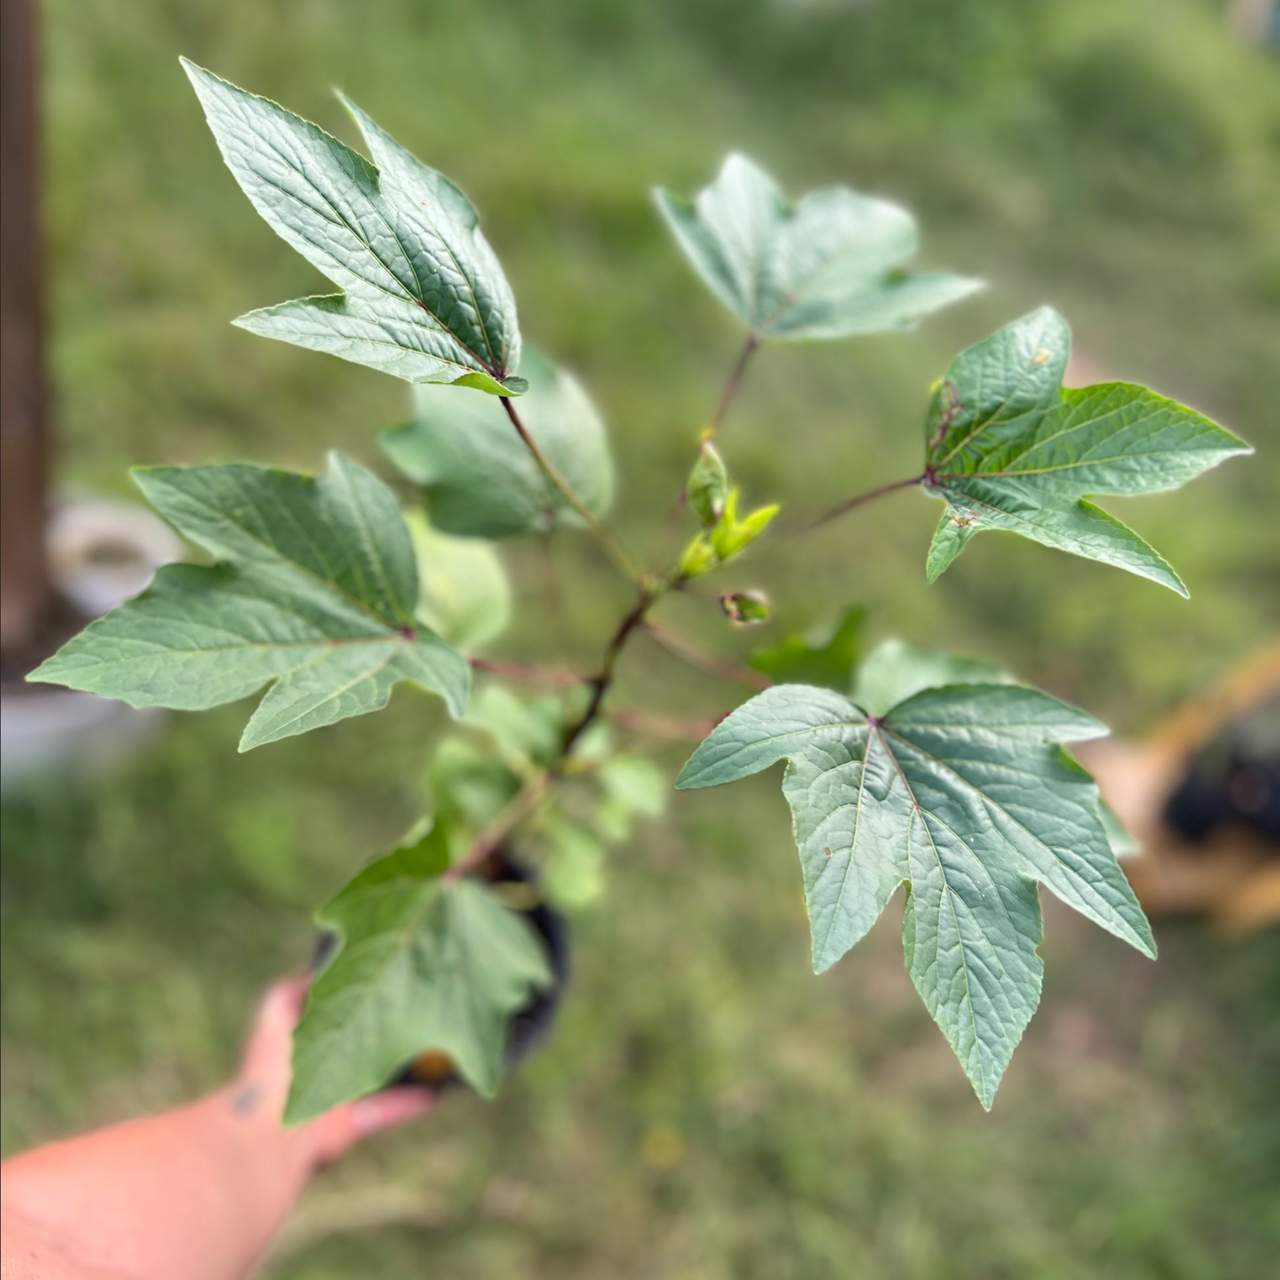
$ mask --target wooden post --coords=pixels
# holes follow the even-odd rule
[[[44,548],[49,447],[46,426],[47,402],[44,369],[43,281],[39,211],[39,142],[38,64],[35,0],[0,0],[0,650],[14,655],[27,653],[52,597]]]

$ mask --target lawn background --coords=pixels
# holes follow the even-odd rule
[[[869,633],[984,654],[1134,734],[1277,634],[1280,566],[1280,63],[1232,36],[1223,4],[1204,0],[867,0],[651,0],[434,0],[50,0],[45,7],[48,232],[56,409],[64,487],[128,494],[128,464],[241,459],[315,469],[333,445],[382,468],[373,433],[405,413],[401,383],[230,328],[239,312],[316,290],[318,277],[260,222],[223,168],[176,58],[179,52],[352,138],[328,86],[339,85],[405,143],[468,190],[516,289],[524,333],[580,374],[610,422],[619,462],[618,528],[638,545],[677,489],[740,337],[671,246],[646,195],[653,182],[692,191],[733,147],[755,156],[795,191],[837,180],[903,200],[920,214],[926,263],[988,278],[991,290],[907,335],[763,352],[723,440],[747,498],[805,512],[917,467],[928,385],[959,347],[1045,301],[1065,312],[1096,376],[1142,379],[1219,417],[1260,448],[1175,495],[1107,504],[1156,543],[1188,580],[1191,603],[1129,576],[1000,537],[979,540],[934,589],[922,577],[935,509],[906,493],[802,543],[764,548],[725,583],[769,588],[786,630],[864,602]],[[279,1277],[937,1277],[1257,1278],[1280,1253],[1280,945],[1275,934],[1228,942],[1193,921],[1161,924],[1157,966],[1048,902],[1045,1000],[987,1117],[902,973],[897,913],[823,980],[813,979],[788,816],[773,778],[682,798],[612,863],[610,894],[576,923],[576,977],[558,1034],[491,1105],[455,1095],[426,1123],[360,1151],[311,1190],[268,1272]],[[311,909],[417,816],[438,713],[429,699],[401,691],[388,712],[237,757],[243,707],[173,719],[165,738],[116,771],[6,802],[3,820],[3,1151],[186,1098],[226,1078],[258,990],[309,956]],[[562,545],[581,662],[596,652],[626,599],[588,545]],[[738,700],[639,644],[627,662],[619,700],[718,711]],[[550,654],[536,547],[506,551],[521,609],[501,652]],[[671,615],[709,640],[746,649],[713,614],[680,604]]]

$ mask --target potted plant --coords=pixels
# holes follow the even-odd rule
[[[597,891],[605,848],[660,805],[665,788],[650,762],[618,747],[619,731],[670,730],[671,708],[614,706],[616,668],[635,637],[647,633],[694,661],[710,661],[658,619],[665,601],[705,584],[763,537],[792,537],[907,489],[933,498],[938,520],[925,570],[935,580],[980,532],[1005,531],[1187,591],[1161,554],[1090,499],[1173,489],[1249,446],[1200,414],[1141,386],[1116,382],[1064,390],[1070,331],[1052,308],[1028,314],[958,355],[924,400],[919,472],[856,493],[827,513],[778,516],[775,503],[747,503],[717,445],[728,412],[763,347],[902,329],[980,288],[978,281],[914,268],[916,224],[900,206],[835,186],[790,202],[762,169],[735,155],[692,201],[660,190],[655,202],[682,251],[745,332],[712,421],[690,437],[690,465],[678,508],[692,535],[672,561],[647,568],[605,522],[614,482],[604,427],[575,378],[523,344],[513,293],[465,195],[348,103],[369,158],[292,113],[185,63],[227,166],[264,219],[340,290],[253,311],[236,322],[247,330],[393,374],[415,385],[414,418],[381,439],[392,462],[417,489],[408,517],[385,482],[339,453],[317,477],[241,465],[141,469],[134,477],[150,504],[212,563],[164,567],[143,594],[94,623],[31,676],[141,705],[197,710],[266,692],[245,724],[242,751],[381,709],[401,682],[435,692],[461,727],[439,741],[431,767],[434,809],[400,845],[362,870],[318,915],[339,942],[312,987],[296,1037],[291,1122],[378,1087],[424,1050],[445,1053],[460,1076],[486,1094],[498,1088],[511,1017],[554,982],[550,951],[528,914],[539,901],[583,903]],[[1154,956],[1152,934],[1117,859],[1128,841],[1068,746],[1106,733],[1093,717],[986,664],[890,642],[851,671],[848,619],[829,636],[775,645],[742,673],[755,693],[718,723],[704,726],[676,788],[720,786],[787,760],[782,789],[792,809],[817,972],[841,959],[905,885],[904,951],[912,980],[987,1108],[1040,994],[1040,884],[1112,933]],[[505,603],[490,544],[556,526],[589,536],[630,585],[631,599],[592,669],[582,672],[491,662],[474,651]],[[749,627],[770,616],[763,593],[735,590],[720,597],[729,624]],[[511,849],[539,864],[537,888],[491,875]]]

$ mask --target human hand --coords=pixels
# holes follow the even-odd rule
[[[310,978],[304,976],[285,979],[273,984],[265,993],[247,1043],[240,1069],[230,1092],[230,1106],[236,1115],[265,1117],[277,1122],[283,1113],[291,1079],[292,1034],[301,1012]],[[391,1087],[378,1093],[340,1105],[289,1132],[304,1146],[307,1163],[313,1167],[334,1161],[362,1139],[422,1115],[434,1105],[435,1095],[421,1086]]]

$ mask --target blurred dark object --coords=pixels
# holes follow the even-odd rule
[[[1141,845],[1141,853],[1125,863],[1126,871],[1148,915],[1205,914],[1227,929],[1249,932],[1280,921],[1280,648],[1273,648],[1236,671],[1212,693],[1189,701],[1141,743],[1101,740],[1080,752],[1115,812]]]
[[[41,257],[38,62],[34,0],[0,0],[0,651],[25,655],[34,648],[53,604],[45,548],[49,445],[46,427],[43,280]]]
[[[547,990],[539,993],[511,1018],[505,1059],[505,1070],[510,1071],[548,1036],[558,1012],[562,994],[569,975],[569,953],[568,930],[565,918],[542,901],[535,872],[503,850],[498,850],[481,875],[496,887],[507,887],[506,903],[526,916],[545,943],[553,974],[553,985]],[[419,1084],[437,1091],[462,1084],[447,1052],[428,1048],[388,1081],[388,1085]],[[327,961],[337,943],[334,934],[324,934],[318,946],[314,966],[317,970]]]
[[[1258,832],[1280,857],[1280,695],[1274,695],[1230,721],[1192,757],[1183,780],[1166,802],[1163,819],[1168,828],[1203,846],[1220,829],[1235,826]]]

